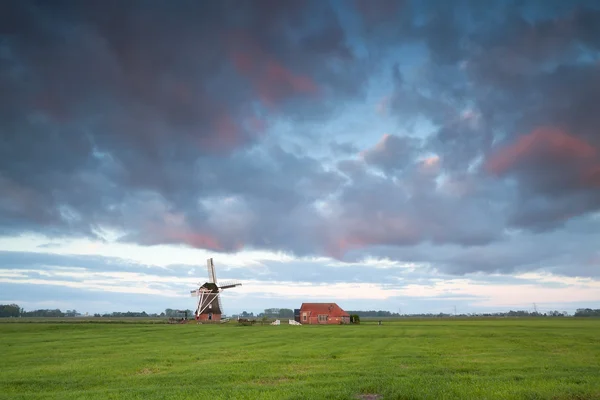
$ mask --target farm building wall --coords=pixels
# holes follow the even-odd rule
[[[332,324],[349,323],[350,321],[349,317],[343,317],[333,316],[327,315],[325,320],[324,321],[322,316],[320,321],[318,314],[317,316],[312,316],[312,315],[308,318],[308,322],[304,322],[302,321],[300,322],[311,324]]]
[[[202,313],[204,314],[200,314],[197,320],[200,321],[208,321],[209,319],[209,314],[208,314]],[[220,321],[221,319],[221,314],[212,314],[212,318],[209,320],[214,321]]]

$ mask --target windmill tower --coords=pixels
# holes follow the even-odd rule
[[[196,290],[191,291],[191,296],[198,298],[196,311],[195,312],[195,318],[199,321],[220,321],[222,312],[222,307],[220,297],[220,293],[225,289],[241,286],[241,283],[235,282],[230,282],[220,285],[217,284],[215,269],[212,258],[207,260],[208,278],[208,282],[205,283]]]

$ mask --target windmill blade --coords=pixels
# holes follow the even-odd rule
[[[207,266],[209,282],[212,283],[217,283],[215,270],[213,260],[212,258],[211,258],[207,260]]]
[[[232,287],[242,286],[242,284],[240,283],[227,283],[219,287],[219,289],[224,290],[222,289],[234,288]]]
[[[219,310],[220,310],[222,314],[223,313],[223,309],[221,301],[221,297],[218,293],[217,296],[217,298]]]

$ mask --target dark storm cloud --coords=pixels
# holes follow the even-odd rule
[[[0,187],[3,193],[0,216],[3,234],[42,229],[53,235],[67,232],[94,236],[100,225],[134,231],[127,236],[146,243],[175,241],[222,250],[235,248],[203,232],[207,217],[197,203],[200,198],[222,193],[248,195],[255,214],[294,207],[317,191],[327,189],[337,178],[324,178],[312,158],[291,156],[278,149],[247,155],[245,150],[264,135],[267,123],[262,114],[326,116],[339,97],[361,93],[360,62],[342,72],[323,65],[354,58],[345,42],[344,33],[328,4],[260,1],[251,3],[190,3],[174,6],[165,1],[89,4],[68,1],[57,3],[4,1],[2,44],[4,60],[0,83],[3,88],[1,119]],[[195,225],[189,232],[157,235],[163,224],[160,214],[173,210]],[[311,11],[321,11],[322,17],[314,22]],[[140,217],[131,216],[133,210],[140,210]],[[139,233],[142,223],[150,226]],[[293,43],[291,37],[302,39]]]
[[[547,248],[546,238],[531,232],[563,232],[562,240],[569,241],[572,222],[600,209],[600,114],[593,108],[600,103],[600,10],[595,2],[502,2],[491,5],[475,1],[421,2],[409,1],[353,2],[349,7],[327,1],[173,2],[160,1],[52,2],[14,0],[0,4],[0,235],[40,232],[52,236],[84,235],[103,239],[112,229],[124,233],[119,240],[145,244],[173,243],[228,252],[251,248],[352,258],[377,253],[378,247],[389,246],[397,259],[410,252],[422,262],[436,262],[439,269],[455,273],[536,268],[537,248]],[[365,132],[359,144],[321,136],[318,128],[362,103],[380,75],[390,78],[385,110],[393,117],[395,132],[413,132],[425,120],[434,132],[427,136]],[[537,245],[511,253],[506,227],[522,229],[519,238]],[[417,254],[419,246],[454,249],[443,257]],[[310,145],[325,143],[333,158],[318,158]],[[576,257],[573,269],[591,276],[590,266]],[[287,135],[294,135],[300,144],[292,151],[284,145]],[[278,133],[278,121],[292,125],[291,133]],[[599,222],[589,219],[586,228],[592,232]]]

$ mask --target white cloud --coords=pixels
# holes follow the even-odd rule
[[[327,258],[314,258],[296,259],[288,255],[264,252],[248,252],[214,255],[201,250],[172,246],[144,247],[126,244],[93,242],[88,240],[56,241],[52,247],[37,247],[47,243],[42,237],[0,238],[0,250],[71,255],[89,255],[118,258],[132,261],[132,271],[105,271],[72,266],[66,267],[55,261],[44,266],[19,269],[8,266],[0,270],[0,287],[13,284],[42,285],[105,293],[110,304],[110,294],[120,293],[140,296],[141,302],[154,296],[172,298],[183,306],[194,307],[188,293],[205,279],[205,258],[214,256],[217,270],[233,270],[228,277],[235,278],[235,269],[244,269],[243,286],[225,291],[224,296],[231,312],[249,308],[249,304],[260,304],[266,307],[308,301],[338,301],[350,304],[377,304],[380,309],[395,309],[398,301],[408,302],[415,312],[435,311],[429,303],[433,300],[462,301],[464,306],[474,311],[485,309],[530,308],[533,303],[540,305],[548,304],[585,303],[593,305],[600,303],[600,281],[592,278],[566,277],[543,273],[525,273],[514,276],[471,274],[458,278],[442,275],[420,264],[402,263],[383,258],[367,258],[358,263],[337,262]],[[354,281],[354,275],[345,273],[361,267],[381,277],[381,281]],[[332,272],[346,281],[324,284],[306,281],[317,271],[323,271],[323,277],[331,276]],[[292,270],[298,271],[298,279],[285,279],[287,272],[272,276],[273,271],[286,268],[287,263],[293,263]],[[190,265],[185,270],[147,269],[146,265],[161,267],[174,264]]]

